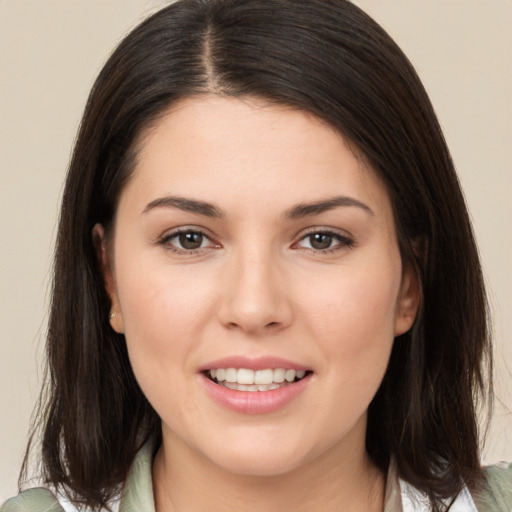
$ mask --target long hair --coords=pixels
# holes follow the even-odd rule
[[[354,148],[363,153],[386,185],[393,206],[402,260],[417,270],[422,292],[421,309],[412,330],[396,338],[385,377],[368,411],[367,450],[376,465],[385,471],[393,457],[401,477],[426,492],[436,510],[442,510],[441,498],[454,497],[464,484],[475,490],[481,481],[476,405],[489,389],[490,353],[486,300],[480,264],[466,206],[447,146],[427,94],[408,59],[380,26],[347,0],[179,0],[147,19],[122,41],[103,68],[88,98],[66,181],[57,240],[47,346],[48,376],[38,411],[42,438],[43,475],[47,482],[64,488],[74,500],[97,509],[117,493],[138,448],[149,438],[161,435],[159,419],[139,388],[129,362],[124,338],[109,327],[109,305],[92,238],[93,225],[100,223],[109,231],[119,197],[136,163],[138,137],[175,102],[185,97],[204,94],[259,98],[303,110],[321,118],[337,129]]]

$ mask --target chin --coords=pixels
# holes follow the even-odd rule
[[[308,456],[309,451],[306,447],[307,443],[298,441],[294,442],[288,435],[286,439],[279,435],[273,439],[263,436],[257,439],[247,437],[243,440],[236,441],[232,437],[228,446],[223,443],[210,446],[207,453],[202,452],[212,463],[230,473],[249,476],[258,476],[262,477],[282,475],[294,471],[313,455]]]
[[[226,471],[235,474],[247,476],[262,477],[269,477],[281,475],[292,472],[300,466],[300,460],[296,455],[292,458],[290,454],[264,453],[259,452],[254,454],[240,453],[234,453],[225,457],[213,459],[212,462]]]

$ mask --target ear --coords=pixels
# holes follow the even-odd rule
[[[400,290],[397,302],[395,321],[395,337],[403,334],[411,328],[417,315],[421,299],[421,293],[418,274],[413,265],[409,264],[404,268]]]
[[[98,261],[106,290],[111,302],[111,310],[109,315],[109,319],[112,329],[118,333],[124,333],[124,323],[120,307],[112,264],[108,248],[108,243],[103,226],[97,223],[93,228],[92,235]]]

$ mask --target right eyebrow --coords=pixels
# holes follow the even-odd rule
[[[185,198],[177,196],[166,196],[150,202],[145,208],[142,213],[144,214],[156,208],[176,208],[185,211],[203,215],[209,217],[221,219],[225,218],[225,213],[213,204],[203,201]]]

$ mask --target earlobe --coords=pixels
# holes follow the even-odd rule
[[[419,278],[416,269],[412,265],[408,265],[403,274],[401,286],[397,304],[395,324],[395,337],[403,334],[411,328],[417,316],[421,300],[421,292]]]
[[[111,302],[111,309],[109,313],[109,321],[113,330],[120,334],[124,332],[124,324],[120,308],[111,260],[107,245],[108,245],[104,229],[101,224],[96,224],[93,229],[92,234],[96,254],[106,290]]]

